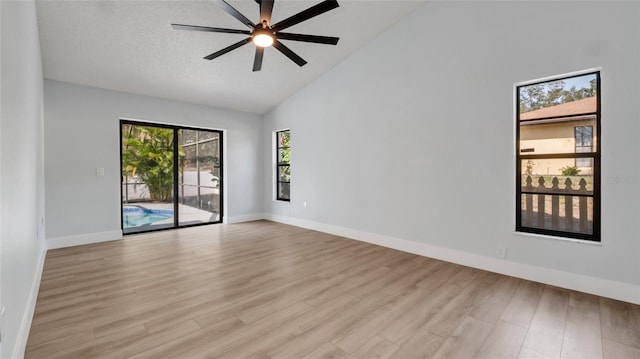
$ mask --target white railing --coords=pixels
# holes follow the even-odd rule
[[[537,186],[533,186],[533,180],[531,176],[527,176],[522,187],[521,225],[528,227],[591,234],[593,230],[592,224],[593,202],[588,200],[593,197],[593,191],[587,188],[587,181],[582,177],[578,182],[578,188],[573,190],[573,182],[571,178],[567,177],[564,182],[564,188],[559,188],[560,180],[556,177],[551,178],[551,187],[547,187],[543,176],[539,177]]]

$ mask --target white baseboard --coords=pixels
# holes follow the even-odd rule
[[[479,255],[457,250],[402,239],[328,224],[271,214],[265,214],[264,219],[332,234],[370,243],[423,256],[442,260],[467,266],[542,283],[614,299],[636,304],[640,304],[640,287],[630,284],[542,267]]]
[[[95,243],[122,239],[123,237],[121,229],[113,231],[90,233],[79,235],[51,238],[47,239],[48,249],[54,249]]]
[[[31,287],[28,299],[25,307],[25,311],[21,323],[16,341],[11,358],[24,358],[27,343],[34,314],[38,295],[41,278],[43,272],[45,259],[47,251],[46,243],[40,254]]]
[[[227,217],[227,221],[223,223],[226,223],[231,224],[244,222],[260,220],[265,219],[267,215],[264,213],[251,213],[253,214],[240,215],[231,217]]]

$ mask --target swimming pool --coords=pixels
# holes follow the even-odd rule
[[[124,228],[137,227],[173,218],[173,210],[159,209],[149,209],[135,206],[123,207],[123,224]]]

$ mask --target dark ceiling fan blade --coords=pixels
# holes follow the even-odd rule
[[[302,22],[319,15],[336,8],[340,6],[336,0],[326,0],[305,10],[288,18],[283,20],[276,24],[272,26],[272,31],[279,31]]]
[[[260,22],[262,23],[266,20],[267,24],[270,24],[271,20],[272,11],[274,3],[274,0],[262,0],[258,3],[260,3]]]
[[[226,12],[247,26],[252,29],[256,26],[255,25],[252,21],[247,18],[237,10],[225,1],[223,0],[212,0],[217,4]]]
[[[274,39],[273,46],[274,47],[294,62],[300,66],[304,66],[307,62],[279,41],[276,39]]]
[[[204,57],[204,59],[211,60],[229,52],[242,46],[250,42],[253,38],[249,37],[245,39],[231,45],[223,49]]]
[[[261,69],[263,60],[264,48],[265,47],[256,46],[256,50],[254,60],[253,70],[254,72],[262,70]]]
[[[286,33],[279,32],[274,35],[280,39],[298,41],[314,43],[336,45],[340,39],[337,37],[332,37],[302,34]]]
[[[210,27],[200,26],[189,25],[177,24],[171,24],[174,30],[180,30],[201,31],[206,32],[227,33],[242,34],[246,34],[248,35],[252,33],[247,30],[241,30],[221,28]]]

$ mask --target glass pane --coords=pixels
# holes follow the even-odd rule
[[[575,134],[574,139],[575,137],[576,152],[588,152],[592,151],[593,141],[593,126],[575,126]]]
[[[173,197],[173,167],[173,130],[151,126],[123,125],[122,133],[123,203],[123,233],[132,233],[164,228],[171,228],[174,224]]]
[[[196,171],[198,165],[196,151],[196,147],[194,143],[190,145],[181,146],[182,150],[180,156],[183,167],[182,168],[185,183],[194,185],[198,183],[197,182],[194,176],[190,176],[186,175]]]
[[[201,187],[218,187],[220,181],[219,177],[214,174],[214,171],[212,167],[210,167],[203,169],[202,167],[199,173],[200,179],[199,177],[200,183]]]
[[[179,136],[181,139],[180,143],[184,145],[185,144],[192,144],[196,142],[197,140],[197,131],[193,130],[179,130],[180,134]]]
[[[572,193],[593,195],[594,175],[593,158],[583,158],[579,159],[569,158],[561,158],[559,159],[537,159],[521,160],[521,179],[522,191],[529,191],[545,193]],[[577,164],[589,166],[578,167]]]
[[[574,196],[543,194],[522,194],[521,213],[521,224],[523,227],[544,229],[585,234],[593,234],[593,198],[582,196]]]
[[[552,117],[565,116],[571,116],[579,114],[592,113],[597,111],[597,79],[595,74],[588,74],[559,80],[555,80],[542,83],[518,87],[520,120],[522,121]]]
[[[278,143],[278,147],[289,147],[290,145],[290,131],[288,130],[284,130],[286,131],[281,131],[277,133],[278,137],[277,141]]]
[[[593,159],[591,158],[579,158],[575,159],[575,166],[579,168],[580,169],[588,169],[592,167],[593,167]]]
[[[217,139],[218,138],[218,134],[217,132],[207,131],[200,131],[199,134],[199,140],[205,140],[215,138]]]
[[[282,148],[278,150],[278,163],[290,163],[290,148]]]
[[[528,154],[595,152],[597,143],[596,123],[597,119],[597,79],[595,74],[589,74],[566,79],[519,87],[518,91],[520,98],[518,105],[519,109],[519,116],[520,152]]]
[[[212,184],[210,185],[213,187],[218,188],[220,185],[221,180],[220,169],[219,167],[214,167],[211,171],[212,178],[211,179]]]
[[[596,124],[595,116],[588,117],[590,118],[577,121],[559,121],[552,123],[521,123],[520,130],[520,154],[526,154],[576,153],[595,152],[597,143]]]
[[[290,182],[290,177],[291,179],[290,172],[290,166],[279,166],[279,176],[278,180],[281,181],[286,182]]]
[[[290,200],[290,183],[279,183],[279,188],[278,199]]]
[[[218,138],[220,134],[210,131],[180,130],[184,137],[189,136],[189,141],[182,140],[181,153],[183,166],[180,170],[179,179],[180,196],[179,201],[179,226],[220,221],[220,195],[219,188],[221,180],[219,170],[220,161],[219,157],[220,149]]]

